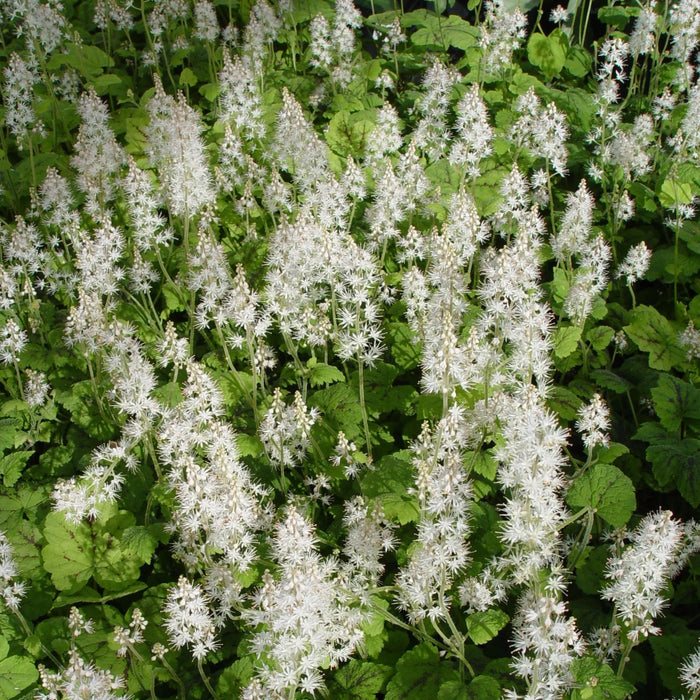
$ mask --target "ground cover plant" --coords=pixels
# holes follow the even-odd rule
[[[1,3],[0,286],[0,698],[174,698],[455,700],[459,699],[700,697],[700,526],[693,518],[700,501],[700,229],[693,215],[700,188],[700,85],[697,78],[700,7],[696,1],[605,3],[589,0],[554,8],[501,2],[437,3],[411,10],[389,2],[180,0],[7,0]]]

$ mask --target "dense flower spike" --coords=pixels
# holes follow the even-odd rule
[[[276,524],[272,550],[278,569],[277,577],[267,570],[263,576],[263,584],[254,594],[251,608],[242,614],[255,631],[249,643],[258,660],[255,672],[256,678],[246,692],[246,697],[291,697],[296,689],[314,694],[325,687],[320,669],[328,666],[332,668],[347,660],[364,638],[361,626],[368,613],[358,607],[339,571],[339,563],[332,558],[324,558],[319,555],[313,527],[295,505],[288,505],[283,519]]]
[[[660,510],[645,517],[634,531],[625,535],[624,539],[630,539],[627,545],[621,540],[606,565],[605,577],[610,582],[601,592],[602,597],[615,602],[617,622],[623,626],[625,638],[636,645],[647,636],[662,633],[654,623],[667,604],[664,592],[671,577],[678,572],[676,561],[684,550],[697,551],[699,544],[696,537],[687,537],[681,522],[673,518],[671,511]]]
[[[171,644],[177,648],[188,646],[196,659],[200,660],[220,646],[216,636],[216,627],[208,605],[208,601],[200,586],[193,584],[184,577],[180,577],[177,586],[170,591],[164,609],[167,616],[165,627]]]
[[[177,99],[165,94],[161,81],[156,77],[155,93],[148,104],[150,121],[146,130],[148,138],[148,152],[152,164],[158,168],[163,196],[175,216],[196,216],[204,206],[214,203],[214,193],[211,174],[209,170],[207,157],[201,137],[203,126],[198,115],[187,103],[181,92]]]

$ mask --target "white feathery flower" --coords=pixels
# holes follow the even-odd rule
[[[630,285],[643,278],[649,267],[652,253],[647,247],[645,242],[642,242],[637,245],[630,248],[625,258],[618,268],[617,277],[625,277],[627,281]]]
[[[502,68],[511,64],[513,52],[519,48],[526,34],[527,18],[519,7],[515,7],[509,12],[510,5],[502,0],[487,0],[485,4],[486,16],[481,28],[481,34],[478,45],[482,48],[484,68],[489,75],[498,73]]]
[[[37,117],[33,105],[34,93],[34,85],[41,80],[36,62],[31,56],[26,61],[13,51],[6,66],[3,71],[4,79],[2,90],[5,107],[5,124],[18,140],[18,146],[20,150],[25,146],[33,126],[43,127],[42,123],[37,121]]]
[[[39,0],[8,0],[6,12],[11,20],[18,21],[19,26],[16,32],[17,36],[28,35],[30,47],[33,41],[38,42],[45,54],[49,54],[59,47],[65,34],[66,19],[63,13],[63,3],[59,0],[47,0],[43,2]]]
[[[448,157],[449,163],[466,167],[468,177],[475,179],[480,173],[479,162],[492,153],[493,129],[489,123],[486,105],[480,95],[478,85],[474,84],[471,88],[459,101],[456,107],[457,119],[455,125],[457,136],[452,142]]]
[[[558,5],[552,9],[549,20],[554,24],[563,24],[569,20],[569,11],[560,5]]]
[[[656,28],[659,18],[651,7],[647,6],[641,8],[639,14],[635,20],[634,27],[629,39],[630,53],[633,58],[651,53],[654,49]]]
[[[125,274],[125,270],[117,264],[122,256],[126,243],[125,237],[120,228],[113,225],[106,220],[92,231],[92,235],[80,230],[75,253],[75,266],[80,274],[80,284],[85,293],[96,293],[102,296],[114,294],[118,291],[120,282]]]
[[[684,687],[691,693],[696,693],[700,688],[700,648],[696,648],[694,652],[684,659],[679,668],[679,678]]]
[[[213,4],[208,0],[198,0],[194,6],[195,24],[194,36],[203,41],[212,43],[216,42],[220,32],[220,29]]]
[[[583,435],[583,442],[587,450],[591,451],[596,445],[600,444],[606,447],[609,443],[609,439],[608,432],[611,426],[609,409],[605,402],[599,394],[595,393],[590,403],[582,407],[578,413],[579,417],[576,423],[576,429]]]
[[[272,553],[277,565],[275,574],[265,571],[261,584],[252,597],[252,607],[241,614],[252,630],[250,647],[258,657],[254,679],[242,697],[252,698],[291,697],[297,688],[313,694],[325,688],[321,668],[332,668],[349,659],[364,638],[361,627],[369,612],[358,606],[340,571],[338,562],[332,557],[324,558],[319,555],[313,524],[292,504],[287,506],[284,516],[276,525]]]
[[[45,373],[26,368],[25,372],[27,376],[27,381],[24,385],[24,397],[26,402],[33,407],[41,407],[46,403],[51,387],[46,378]]]
[[[602,598],[616,603],[617,618],[624,626],[627,637],[636,643],[651,634],[659,634],[661,630],[653,625],[653,621],[668,604],[663,594],[673,573],[675,561],[682,549],[684,532],[681,522],[674,519],[672,512],[659,510],[646,516],[632,533],[628,533],[629,544],[623,546],[610,557],[606,565],[605,578],[610,582],[601,592]]]
[[[206,206],[214,203],[215,194],[207,156],[201,136],[203,128],[200,117],[187,103],[183,94],[179,92],[177,100],[165,93],[161,82],[156,74],[155,79],[155,93],[147,105],[151,120],[145,128],[147,139],[146,149],[152,164],[158,168],[163,194],[174,216],[194,216]]]
[[[567,207],[560,226],[555,238],[552,242],[552,249],[558,261],[563,262],[570,256],[578,254],[585,244],[591,232],[593,216],[593,210],[595,202],[585,180],[582,180],[576,193],[567,194]]]
[[[68,625],[71,632],[71,647],[68,653],[68,665],[56,672],[51,672],[42,665],[38,666],[41,685],[46,692],[39,692],[35,697],[42,700],[89,698],[93,700],[115,700],[126,697],[121,691],[127,686],[124,677],[103,669],[84,659],[76,648],[76,639],[83,634],[90,634],[95,630],[91,620],[87,620],[77,608],[71,607],[68,619]]]
[[[272,464],[283,468],[298,466],[305,456],[310,442],[310,429],[318,418],[319,414],[317,407],[308,410],[299,392],[296,392],[293,404],[289,407],[284,404],[279,387],[275,387],[272,403],[260,424],[259,433]]]
[[[397,153],[404,143],[400,132],[398,112],[394,106],[386,102],[377,111],[375,126],[367,136],[365,148],[365,164],[374,167],[378,166],[387,156]]]
[[[501,419],[504,444],[495,451],[500,464],[497,479],[509,493],[501,509],[504,523],[500,533],[505,549],[502,565],[509,566],[513,583],[537,580],[539,570],[558,564],[561,551],[560,529],[568,514],[562,496],[565,485],[563,468],[566,463],[564,450],[567,440],[567,432],[559,426],[557,418],[545,406],[535,387],[530,385],[522,387],[519,393],[504,399],[501,410]]]
[[[417,107],[422,115],[413,133],[413,141],[427,156],[429,160],[435,161],[447,151],[449,135],[446,120],[452,88],[460,80],[460,74],[452,67],[446,67],[439,61],[437,57],[433,56],[433,60],[424,77],[423,82],[426,92]]]
[[[127,160],[128,164],[128,173],[122,180],[121,186],[126,196],[128,212],[131,222],[130,233],[133,240],[140,251],[145,252],[161,244],[168,244],[172,236],[172,230],[168,227],[165,218],[158,212],[159,202],[151,180],[147,172],[138,167],[133,157],[129,155]]]
[[[18,612],[21,601],[25,594],[26,586],[24,582],[16,580],[19,574],[19,570],[14,558],[14,548],[3,531],[0,531],[0,595],[4,601],[6,607],[13,612]]]
[[[566,605],[553,591],[539,595],[529,588],[519,600],[517,612],[512,621],[514,630],[512,643],[514,651],[514,659],[511,664],[515,674],[528,681],[528,696],[534,698],[561,698],[575,683],[570,669],[571,663],[585,652],[585,644],[577,627],[575,618],[567,616]]]
[[[71,159],[71,165],[79,172],[76,182],[81,191],[85,193],[87,198],[86,205],[88,211],[95,217],[113,197],[115,190],[114,176],[126,160],[125,154],[108,124],[109,116],[107,106],[96,93],[92,86],[78,99],[78,112],[82,120],[74,147],[74,154]]]
[[[222,116],[225,121],[232,121],[236,128],[239,135],[244,136],[248,139],[259,139],[264,137],[266,130],[266,126],[263,121],[263,112],[258,77],[249,62],[238,56],[231,57],[228,51],[223,51],[223,66],[218,75],[221,92],[220,99]]]
[[[8,318],[0,331],[0,362],[10,364],[19,360],[19,356],[22,350],[28,342],[28,337],[26,331],[20,327],[18,323],[12,318]]]
[[[369,503],[361,495],[345,502],[343,522],[347,530],[343,553],[347,561],[348,578],[358,597],[365,596],[367,590],[378,585],[380,577],[384,570],[384,565],[380,562],[382,554],[394,549],[396,545],[392,526],[386,519],[379,502]]]
[[[330,24],[327,19],[323,14],[317,14],[311,22],[309,27],[310,37],[311,63],[314,67],[329,71],[333,63],[333,46],[331,42],[331,33]]]
[[[424,422],[421,434],[412,447],[416,486],[412,490],[418,497],[420,512],[416,542],[410,551],[407,563],[400,568],[396,581],[398,589],[397,602],[414,624],[427,618],[433,621],[446,618],[451,604],[453,583],[469,562],[470,505],[472,498],[471,484],[463,467],[461,446],[464,442],[464,411],[456,403],[439,423],[434,438],[428,423]]]
[[[164,607],[164,612],[166,616],[165,629],[171,644],[176,648],[189,647],[195,659],[201,661],[209,653],[216,650],[220,645],[216,637],[216,629],[214,619],[208,605],[207,598],[199,585],[193,584],[182,575],[176,587],[172,588],[168,594]]]
[[[692,320],[690,320],[687,326],[679,336],[679,343],[682,347],[687,348],[687,356],[689,362],[696,358],[700,358],[700,332],[696,329]]]

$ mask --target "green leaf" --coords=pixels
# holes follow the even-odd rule
[[[700,269],[700,256],[690,251],[684,242],[680,241],[677,247],[673,246],[662,246],[656,249],[652,255],[650,266],[646,274],[646,279],[650,281],[660,280],[670,284],[677,280],[683,282],[692,280]]]
[[[208,101],[213,103],[219,95],[221,91],[221,86],[217,83],[208,83],[199,87],[199,93]]]
[[[38,672],[32,659],[24,656],[11,656],[0,661],[0,700],[8,700],[17,696],[24,690],[36,682],[39,676]]]
[[[484,644],[494,638],[498,633],[510,620],[509,616],[504,612],[499,609],[491,609],[471,614],[466,619],[469,636],[476,645]]]
[[[18,432],[20,428],[20,423],[18,419],[13,417],[0,417],[0,450],[4,450],[15,446],[15,436]]]
[[[693,198],[693,189],[690,183],[686,183],[670,178],[666,178],[662,184],[659,193],[659,200],[664,207],[668,209],[673,209],[680,204],[690,204]]]
[[[581,78],[586,76],[590,72],[592,64],[592,56],[583,46],[571,46],[568,51],[566,61],[564,67],[571,75]]]
[[[102,596],[97,591],[87,585],[86,587],[81,588],[79,592],[75,594],[65,593],[60,593],[56,598],[52,607],[52,609],[57,609],[78,603],[100,603],[102,600]]]
[[[611,464],[621,455],[630,453],[628,447],[620,443],[611,442],[606,446],[599,445],[595,447],[594,456],[599,463]]]
[[[115,89],[123,84],[122,78],[120,76],[110,73],[99,76],[91,82],[98,95],[106,95],[104,94],[119,92],[119,91]]]
[[[538,33],[531,34],[527,44],[528,61],[534,66],[539,67],[549,79],[560,73],[566,62],[568,43],[566,36],[559,30],[555,30],[548,36]]]
[[[498,466],[498,462],[491,451],[487,450],[480,450],[476,453],[470,451],[465,454],[465,461],[468,463],[473,463],[473,469],[474,473],[479,474],[489,481],[493,481],[496,477]]]
[[[194,87],[197,84],[198,80],[196,75],[189,67],[185,67],[181,72],[179,79],[179,84],[182,86]]]
[[[367,137],[374,127],[375,113],[369,109],[355,112],[344,110],[336,113],[331,119],[325,137],[328,147],[337,154],[344,157],[352,153],[356,155],[364,150]]]
[[[681,697],[684,692],[678,677],[678,669],[684,658],[692,653],[698,641],[698,636],[696,631],[687,628],[683,621],[673,618],[664,621],[664,635],[657,637],[650,637],[650,643],[657,668],[665,686],[677,697]]]
[[[572,420],[576,418],[583,403],[583,401],[570,390],[560,386],[554,385],[548,393],[546,404],[564,420]]]
[[[675,366],[683,366],[685,362],[685,352],[680,348],[677,340],[678,333],[667,319],[654,308],[644,305],[639,305],[635,310],[632,322],[624,328],[625,332],[637,345],[641,350],[649,353],[649,365],[654,369],[668,371]]]
[[[450,15],[443,23],[443,35],[449,45],[465,51],[473,46],[475,46],[479,37],[479,30],[467,21],[457,15]]]
[[[338,383],[315,392],[308,398],[308,404],[320,409],[325,421],[336,431],[342,430],[349,440],[354,440],[362,433],[362,411],[359,401],[359,397],[354,388],[345,383]]]
[[[611,25],[622,31],[627,24],[630,16],[627,8],[620,6],[607,6],[605,7],[601,7],[598,11],[598,18],[602,23]]]
[[[404,385],[392,386],[394,380],[401,371],[394,365],[383,362],[377,362],[374,368],[365,371],[364,378],[366,406],[371,415],[377,418],[382,414],[397,411],[406,416],[415,415],[415,404],[420,396],[413,385]],[[353,373],[353,380],[358,382],[359,378],[357,373]]]
[[[621,527],[628,521],[636,507],[636,500],[634,487],[631,480],[618,468],[609,464],[595,464],[574,481],[568,492],[566,500],[569,506],[575,510],[587,507],[593,508],[600,517],[615,527]]]
[[[68,65],[74,68],[87,78],[93,80],[102,74],[104,68],[114,66],[114,60],[107,54],[97,47],[86,43],[72,43],[66,52],[55,52],[47,62],[47,69],[52,70]]]
[[[576,566],[576,584],[584,593],[597,596],[604,584],[604,573],[607,562],[610,555],[610,548],[606,545],[602,545],[592,549],[588,549],[589,553],[583,561],[579,560]]]
[[[250,681],[254,672],[254,664],[253,659],[249,656],[242,656],[220,674],[216,686],[216,690],[220,698],[234,698],[240,696],[240,692]]]
[[[389,666],[370,662],[353,659],[334,674],[333,679],[332,697],[344,700],[371,700],[375,698],[377,693],[382,690],[393,669]]]
[[[441,159],[431,164],[425,169],[425,174],[433,185],[440,188],[443,194],[451,194],[457,191],[460,181],[460,173],[456,166],[452,165],[445,159]]]
[[[185,309],[182,293],[179,288],[173,283],[167,282],[161,286],[161,292],[165,301],[166,308],[161,313],[161,318],[168,318],[171,311],[184,311]]]
[[[654,403],[654,408],[661,423],[669,432],[678,431],[685,419],[700,419],[700,389],[669,374],[660,375],[658,385],[650,390]]]
[[[616,675],[608,665],[590,656],[586,656],[572,661],[571,668],[577,686],[573,691],[571,696],[572,700],[622,700],[635,691],[634,686]]]
[[[361,488],[364,495],[369,498],[379,498],[381,502],[385,513],[388,518],[396,518],[400,524],[417,521],[420,514],[417,497],[408,493],[409,489],[414,488],[414,471],[410,461],[410,454],[405,450],[385,456],[379,461],[374,470],[366,471],[360,481]]]
[[[668,435],[668,442],[653,444],[646,449],[646,457],[651,462],[654,475],[662,487],[669,486],[675,486],[686,500],[694,507],[700,506],[700,440],[692,438],[676,439]]]
[[[35,485],[30,486],[24,485],[20,485],[14,494],[0,495],[0,528],[8,530],[11,528],[9,524],[13,519],[17,523],[24,515],[30,520],[35,520],[35,514],[39,506],[48,500],[51,489],[50,485],[39,486]]]
[[[572,354],[577,348],[582,332],[580,326],[560,326],[554,336],[554,352],[556,356],[563,359]]]
[[[240,432],[236,437],[236,442],[240,456],[247,456],[256,457],[264,451],[264,446],[261,440],[256,436],[251,436]]]
[[[632,383],[610,370],[602,369],[591,370],[591,377],[596,383],[599,386],[619,394],[624,394],[632,388]]]
[[[502,694],[502,690],[500,685],[496,679],[487,675],[477,675],[469,684],[466,697],[470,700],[500,700]]]
[[[144,563],[150,563],[153,555],[158,546],[159,542],[158,537],[153,534],[150,529],[143,526],[133,526],[125,529],[122,536],[122,544],[125,550],[134,553],[138,559]]]
[[[614,329],[608,326],[603,325],[599,326],[596,326],[589,330],[586,335],[586,339],[596,351],[604,350],[610,343],[614,335]]]
[[[6,487],[11,487],[17,482],[29,458],[34,454],[34,450],[25,450],[11,453],[0,457],[0,472],[3,476],[3,482]]]
[[[337,367],[323,363],[317,363],[310,368],[309,384],[313,387],[324,385],[329,385],[338,382],[345,382],[345,376]]]
[[[435,700],[436,689],[445,682],[452,681],[459,681],[459,674],[445,662],[441,662],[438,651],[434,645],[427,643],[423,643],[402,654],[396,665],[396,672],[388,685],[384,700]]]
[[[116,512],[116,505],[104,507],[103,521],[70,523],[61,512],[52,512],[47,516],[44,527],[44,535],[47,543],[41,551],[45,569],[50,573],[54,585],[59,591],[78,592],[92,577],[103,587],[112,590],[121,588],[139,578],[140,563],[137,555],[122,546],[119,539],[127,528],[134,525],[134,516],[126,511]]]
[[[70,389],[56,392],[56,401],[70,411],[72,422],[84,430],[88,435],[101,441],[107,441],[113,436],[115,427],[102,416],[95,400],[92,385],[89,379],[72,384]]]
[[[42,574],[41,565],[40,548],[44,543],[42,535],[37,525],[23,518],[7,535],[14,548],[14,559],[23,577],[31,577]]]
[[[457,15],[453,15],[438,18],[437,15],[427,15],[422,26],[410,35],[410,40],[414,45],[424,47],[438,47],[442,49],[452,46],[459,49],[466,50],[476,45],[479,35],[478,30],[465,20]]]
[[[473,696],[469,694],[469,690],[462,681],[451,680],[441,684],[437,696],[437,700],[467,700]]]

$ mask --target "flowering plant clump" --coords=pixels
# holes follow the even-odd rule
[[[297,700],[613,699],[632,697],[700,697],[697,606],[700,602],[700,232],[694,215],[700,192],[700,4],[695,0],[626,3],[579,0],[552,8],[532,0],[412,3],[387,0],[4,0],[0,10],[0,698],[79,698]]]

